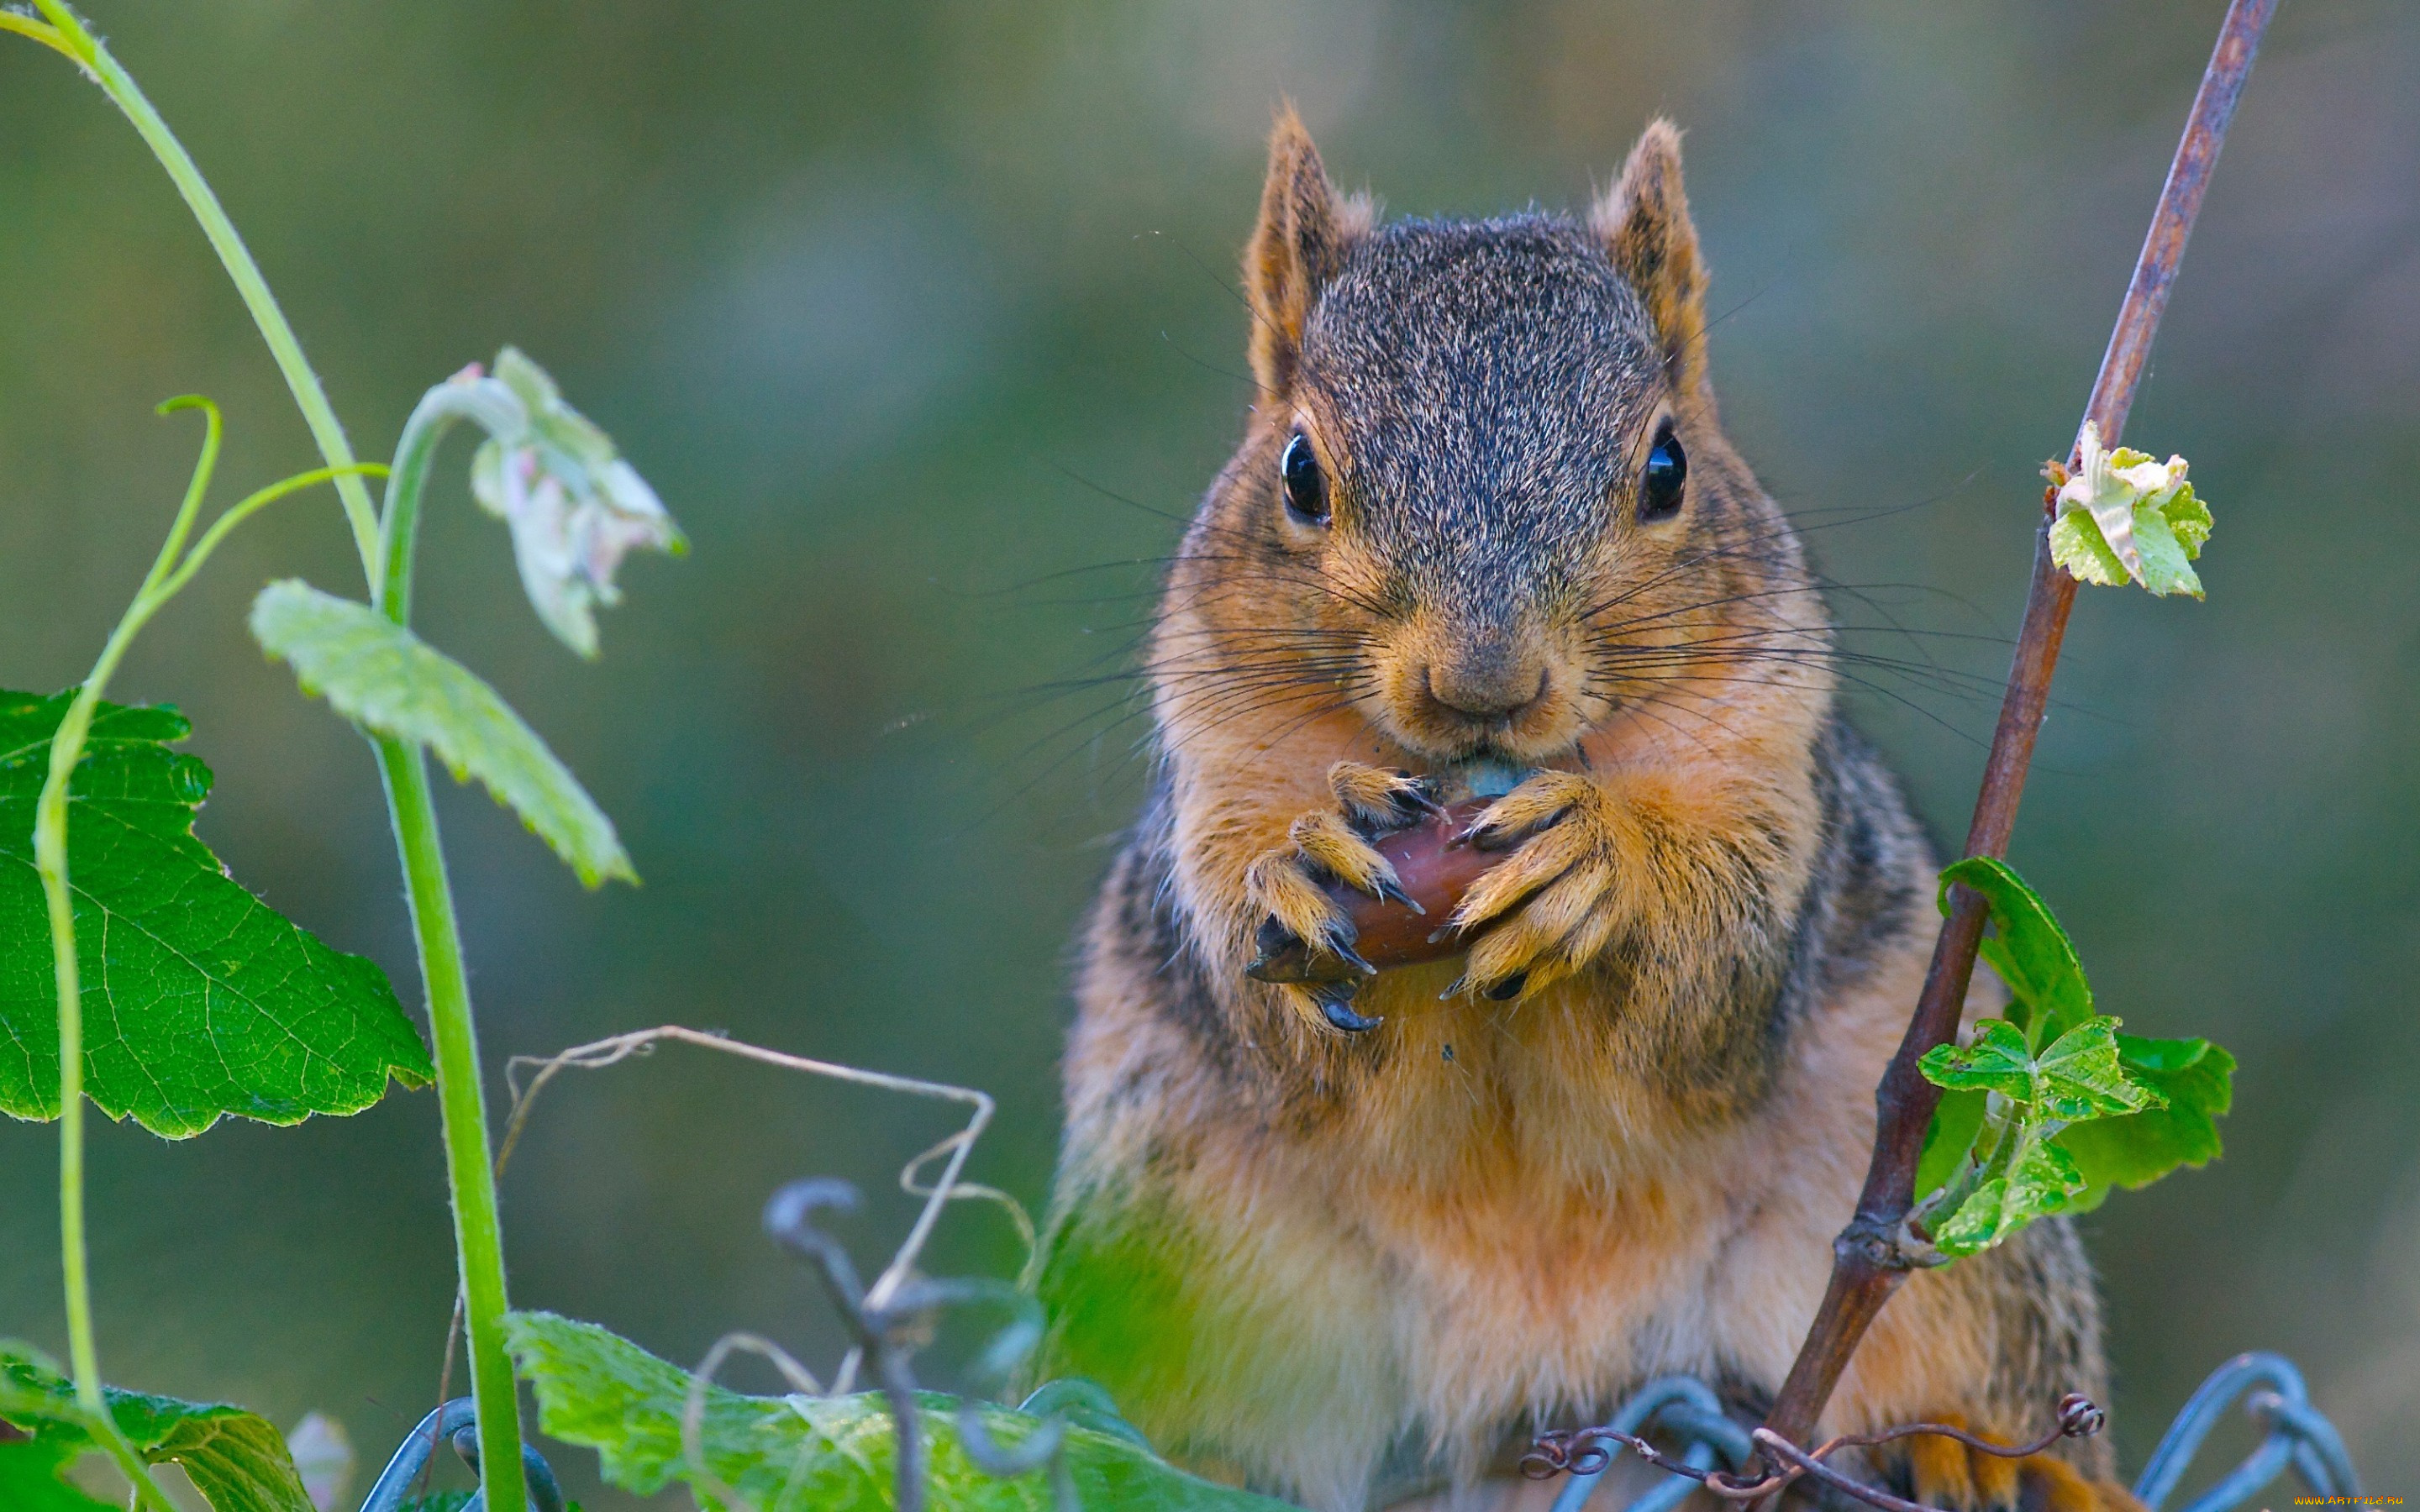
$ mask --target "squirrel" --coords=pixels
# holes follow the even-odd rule
[[[1339,193],[1292,108],[1280,111],[1244,273],[1258,402],[1171,565],[1146,656],[1157,734],[1150,795],[1082,933],[1063,1150],[1037,1275],[1047,1322],[1039,1368],[1094,1379],[1178,1463],[1327,1512],[1438,1501],[1544,1506],[1552,1494],[1504,1478],[1535,1431],[1595,1422],[1654,1376],[1698,1375],[1745,1427],[1762,1420],[1817,1308],[1873,1138],[1875,1084],[1903,1028],[1930,955],[1937,862],[1894,779],[1838,711],[1828,619],[1797,534],[1721,432],[1706,361],[1706,271],[1683,191],[1677,128],[1654,120],[1590,214],[1381,222],[1368,197]],[[2072,1227],[2052,1218],[1986,1254],[1913,1275],[1879,1316],[1825,1412],[1823,1435],[1927,1420],[2024,1443],[2070,1390],[2107,1399],[2095,1281]],[[1439,924],[1469,946],[1463,960],[1373,971],[1330,888],[1402,895],[1378,841],[1448,796],[1494,796],[1467,838],[1502,855]],[[2134,1510],[2104,1438],[2011,1462],[1936,1436],[1874,1450],[1867,1472],[1905,1496],[1949,1509]],[[1324,967],[1272,985],[1249,969],[1289,945]]]

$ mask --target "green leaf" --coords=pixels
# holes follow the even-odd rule
[[[2132,509],[2132,542],[2141,568],[2139,581],[2154,595],[2164,596],[2181,593],[2199,599],[2205,596],[2202,585],[2191,566],[2211,532],[2211,516],[2187,485],[2180,485],[2167,504],[2146,501]],[[2077,509],[2061,516],[2052,526],[2053,560],[2080,580],[2102,586],[2121,586],[2131,576],[2088,513]]]
[[[2223,1152],[2215,1119],[2229,1109],[2234,1058],[2224,1049],[2202,1039],[2147,1039],[2120,1034],[2117,1038],[2118,1057],[2127,1075],[2164,1100],[2164,1104],[2124,1116],[2076,1124],[2060,1133],[2054,1141],[2072,1155],[2088,1186],[2074,1205],[2079,1211],[2098,1206],[2112,1187],[2140,1188],[2182,1165],[2201,1166]]]
[[[508,1339],[521,1373],[536,1389],[543,1430],[556,1439],[597,1449],[606,1480],[644,1497],[690,1476],[680,1442],[690,1374],[600,1328],[543,1313],[518,1313],[508,1319]],[[759,1512],[874,1512],[892,1506],[892,1430],[882,1399],[872,1393],[836,1398],[747,1396],[716,1387],[706,1393],[702,1433],[703,1457],[710,1473]],[[1186,1475],[1127,1438],[1070,1422],[1065,1450],[1082,1506],[1134,1512],[1280,1512],[1283,1504]],[[920,1397],[923,1429],[929,1450],[930,1504],[958,1512],[1046,1512],[1053,1504],[1045,1473],[1001,1481],[984,1474],[964,1453],[954,1419],[955,1399],[927,1393]],[[984,1424],[995,1442],[1013,1444],[1042,1427],[1041,1418],[988,1404],[978,1404]],[[734,1512],[706,1489],[690,1482],[702,1506]]]
[[[2051,526],[2050,540],[2054,563],[2083,582],[2102,586],[2123,586],[2131,578],[2088,513],[2080,510],[2064,513]]]
[[[1993,1105],[2001,1107],[1995,1147],[2022,1149],[2021,1162],[2062,1161],[2057,1206],[2041,1211],[2084,1211],[2099,1205],[2112,1186],[2140,1187],[2183,1164],[2201,1165],[2221,1151],[2214,1119],[2226,1111],[2234,1062],[2226,1052],[2200,1040],[2149,1040],[2118,1034],[2117,1018],[2098,1015],[2073,944],[2040,898],[2005,862],[1971,857],[1943,871],[1939,902],[1946,916],[1953,882],[1983,896],[1997,932],[1980,949],[2011,992],[2010,1021],[1979,1020],[1968,1044],[1938,1046],[1919,1060],[1920,1072],[1946,1093],[1928,1131],[1914,1191],[1921,1197],[1934,1194],[1957,1176]],[[1971,1254],[2009,1237],[2033,1211],[2022,1180],[1988,1180],[1935,1227],[1935,1244],[1950,1255]],[[2188,559],[2207,532],[2206,515],[2180,483],[2154,500],[2162,517],[2133,539],[2144,561],[2156,563],[2164,538]],[[2147,457],[2120,451],[2113,459],[2119,468],[2151,467]],[[2164,536],[2173,517],[2182,533]],[[1987,1103],[1994,1091],[2008,1103]]]
[[[315,1512],[297,1473],[282,1434],[265,1419],[232,1405],[197,1403],[106,1388],[105,1397],[112,1419],[147,1464],[178,1463],[215,1512]],[[27,1346],[0,1340],[0,1418],[32,1435],[29,1443],[7,1446],[0,1459],[44,1453],[53,1457],[54,1471],[85,1452],[99,1452],[68,1382],[52,1361]]]
[[[2160,1093],[2129,1078],[2120,1066],[2115,1037],[2118,1019],[2099,1016],[2065,1033],[2039,1057],[2032,1056],[2021,1032],[2003,1020],[1979,1020],[1970,1044],[1936,1046],[1919,1060],[1919,1071],[1935,1085],[1951,1089],[1998,1092],[2040,1116],[2071,1122],[2128,1113],[2164,1104]]]
[[[1914,1186],[1915,1196],[1920,1199],[1947,1185],[1981,1129],[1989,1095],[1981,1089],[1946,1090],[1928,1127]]]
[[[2213,528],[2213,518],[2208,507],[2196,498],[2189,481],[2155,501],[2169,529],[2179,541],[2189,560],[2197,559]]]
[[[1932,1242],[1943,1254],[1959,1258],[1982,1251],[2007,1239],[2034,1219],[2066,1211],[2086,1183],[2071,1156],[2053,1143],[2034,1142],[2020,1154],[2006,1175],[1985,1182],[1937,1227]]]
[[[2205,597],[2202,584],[2189,563],[2195,556],[2169,523],[2168,516],[2149,501],[2134,507],[2133,532],[2142,565],[2141,582],[2153,595],[2164,596],[2180,593],[2198,599]]]
[[[1928,1051],[1918,1063],[1921,1073],[1934,1085],[1952,1090],[1997,1091],[2022,1103],[2032,1101],[2036,1072],[2034,1058],[2022,1032],[2005,1021],[1990,1019],[1978,1021],[1968,1045],[1944,1044]]]
[[[408,1496],[396,1505],[395,1512],[467,1512],[478,1492],[467,1489],[433,1491],[423,1496]],[[564,1512],[582,1512],[581,1503],[566,1498]]]
[[[1099,1383],[1080,1377],[1065,1377],[1048,1381],[1036,1389],[1019,1405],[1018,1412],[1033,1416],[1063,1418],[1071,1424],[1096,1430],[1148,1450],[1152,1447],[1146,1436],[1121,1416],[1108,1392]]]
[[[367,960],[331,949],[234,883],[191,827],[213,778],[199,759],[166,748],[191,733],[189,723],[171,708],[101,704],[70,788],[69,855],[84,1003],[87,1095],[106,1113],[171,1138],[198,1134],[225,1114],[287,1124],[315,1114],[350,1114],[377,1103],[391,1078],[411,1088],[434,1076],[427,1053],[380,970]],[[0,1111],[23,1119],[58,1115],[56,999],[47,910],[32,851],[34,810],[48,770],[51,738],[74,694],[0,693]]]
[[[2092,995],[2073,944],[2042,900],[2008,863],[1993,857],[1968,857],[1943,870],[1938,901],[1941,911],[1947,916],[1951,884],[1963,885],[1983,897],[1998,935],[1984,942],[1983,953],[2010,992],[2016,1005],[2009,1016],[2036,1045],[2065,1033],[2093,1017]]]
[[[2051,471],[2060,481],[2053,501],[2057,514],[2050,534],[2054,561],[2081,581],[2113,586],[2135,579],[2157,596],[2181,593],[2199,598],[2203,588],[2190,565],[2211,532],[2211,512],[2194,495],[2184,458],[2173,455],[2164,464],[2130,447],[2103,451],[2097,425],[2087,421],[2078,440],[2076,469]]]
[[[426,747],[443,762],[458,781],[474,775],[593,888],[610,878],[637,881],[610,820],[539,738],[485,682],[370,608],[288,579],[263,589],[250,614],[251,633],[271,655],[291,663],[306,691],[322,694],[338,712],[371,731]]]
[[[2035,1106],[2051,1118],[2072,1123],[2164,1106],[2164,1097],[2129,1077],[2121,1067],[2116,1039],[2117,1018],[2097,1017],[2060,1036],[2036,1061]]]
[[[1939,1224],[1932,1240],[1936,1250],[1953,1258],[1962,1258],[1991,1247],[2008,1235],[2003,1212],[2008,1184],[2004,1178],[1984,1182],[1957,1210]]]
[[[61,1473],[76,1455],[30,1440],[12,1440],[0,1435],[0,1506],[11,1512],[117,1512],[116,1508],[90,1497],[60,1479]]]
[[[2073,1149],[2046,1136],[2103,1126],[2100,1121],[2164,1106],[2164,1093],[2130,1075],[2122,1064],[2113,1018],[2096,1016],[2059,1036],[2039,1056],[2032,1055],[2022,1032],[2003,1020],[1980,1020],[1969,1044],[1937,1046],[1918,1062],[1926,1078],[1947,1090],[1928,1132],[1914,1190],[1927,1196],[1952,1180],[1987,1119],[1991,1092],[2004,1098],[1995,1147],[2018,1140],[2010,1169],[1985,1181],[1951,1212],[1931,1221],[1935,1247],[1952,1257],[1974,1254],[2002,1242],[2036,1216],[2097,1204],[2107,1184],[2086,1176]]]

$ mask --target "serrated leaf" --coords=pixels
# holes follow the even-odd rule
[[[193,1135],[227,1114],[284,1124],[316,1114],[352,1114],[378,1102],[391,1079],[416,1088],[434,1076],[428,1055],[382,973],[370,961],[334,950],[272,910],[230,878],[191,827],[213,779],[199,759],[166,748],[191,733],[175,709],[101,703],[70,788],[69,851],[83,995],[86,1092],[103,1111],[171,1138]],[[51,738],[74,694],[0,693],[0,1111],[23,1119],[58,1115],[56,1003],[47,911],[32,851],[33,812],[47,774]]]
[[[2189,1099],[2196,1106],[2214,1114],[2226,1114],[2231,1105],[2231,1077],[2237,1064],[2230,1053],[2206,1039],[2138,1037],[2120,1033],[2115,1037],[2120,1060],[2129,1074],[2145,1079],[2166,1079],[2162,1090]]]
[[[2093,998],[2073,943],[2036,891],[2008,863],[1993,857],[1968,857],[1944,869],[1937,901],[1947,917],[1951,884],[1964,885],[1985,899],[1997,935],[1984,942],[1983,952],[2015,1000],[2009,1016],[2036,1045],[2065,1033],[2093,1017]]]
[[[2133,507],[2131,538],[2140,569],[2137,580],[2156,596],[2182,594],[2199,599],[2206,596],[2200,580],[2189,563],[2198,555],[2200,544],[2208,538],[2209,517],[2206,510],[2184,512],[2182,531],[2168,513],[2148,501]],[[2102,586],[2122,586],[2131,576],[2088,513],[2071,510],[2053,524],[2052,540],[2053,561],[2080,580]],[[2189,487],[2180,491],[2190,499]]]
[[[1965,1045],[1947,1044],[1934,1047],[1919,1060],[1919,1070],[1926,1079],[1944,1088],[1957,1090],[1997,1091],[2020,1103],[2032,1101],[2036,1063],[2023,1033],[2006,1021],[1987,1018],[1977,1023],[1972,1040]]]
[[[2004,1208],[2008,1183],[2004,1178],[1985,1181],[1954,1211],[1939,1224],[1932,1240],[1936,1250],[1953,1258],[1962,1258],[1990,1248],[2007,1235]]]
[[[2037,1057],[2026,1045],[2023,1033],[2004,1020],[1980,1020],[1968,1045],[1938,1045],[1919,1060],[1919,1072],[1934,1085],[1952,1089],[1997,1092],[2036,1115],[2065,1121],[2101,1119],[2163,1104],[2161,1094],[2129,1078],[2120,1066],[2115,1039],[2116,1018],[2096,1017],[2064,1033]]]
[[[2116,1039],[2117,1019],[2100,1016],[2061,1035],[2037,1060],[2034,1104],[2051,1118],[2071,1122],[2107,1118],[2165,1105],[2164,1096],[2129,1077],[2120,1064]]]
[[[597,1449],[606,1480],[644,1497],[690,1475],[681,1445],[681,1423],[690,1374],[600,1328],[543,1313],[520,1313],[508,1319],[508,1339],[521,1374],[535,1386],[543,1430],[559,1440]],[[760,1512],[875,1512],[892,1506],[892,1430],[880,1396],[869,1394],[835,1398],[747,1396],[717,1387],[707,1392],[702,1436],[703,1458],[712,1474]],[[1082,1505],[1128,1512],[1281,1512],[1282,1504],[1186,1475],[1128,1439],[1072,1423],[1065,1430],[1068,1462]],[[920,1396],[932,1505],[958,1512],[1045,1512],[1053,1504],[1047,1476],[995,1480],[977,1469],[959,1443],[953,1398],[929,1393]],[[979,1410],[992,1438],[1015,1443],[1043,1426],[1036,1417],[985,1403]],[[724,1505],[692,1481],[691,1489],[705,1507]]]
[[[2113,1187],[2141,1188],[2182,1165],[2202,1165],[2223,1152],[2215,1119],[2228,1110],[2235,1060],[2225,1049],[2201,1039],[2150,1039],[2117,1035],[2118,1058],[2128,1076],[2161,1095],[2166,1105],[2128,1115],[2077,1124],[2060,1133],[2054,1141],[2074,1157],[2087,1188],[2075,1203],[2078,1211],[2098,1206]]]
[[[2049,1149],[2072,1171],[2073,1181],[2054,1211],[2085,1211],[2098,1205],[2114,1184],[2138,1188],[2183,1164],[2203,1164],[2220,1151],[2213,1118],[2226,1108],[2233,1062],[2226,1053],[2200,1040],[2149,1040],[2118,1033],[2118,1019],[2094,1014],[2091,995],[2071,942],[2036,893],[2005,862],[1972,857],[1944,871],[1939,902],[1947,915],[1950,884],[1962,883],[1983,896],[1997,932],[1980,949],[2011,992],[2010,1020],[1978,1021],[1968,1044],[1937,1046],[1919,1061],[1920,1072],[1946,1091],[1920,1156],[1915,1194],[1927,1197],[1956,1178],[1989,1113],[2005,1131],[1992,1141],[2000,1149]],[[2023,1196],[2007,1180],[1993,1180],[1937,1224],[1934,1243],[1948,1255],[1970,1254],[2002,1241],[2025,1220]],[[2157,501],[2189,525],[2196,506],[2181,482]],[[2145,473],[2169,471],[2137,454],[2120,453],[2119,467]],[[2165,517],[2135,543],[2156,559]]]
[[[2122,586],[2130,580],[2130,575],[2087,512],[2071,511],[2060,516],[2051,526],[2050,542],[2054,563],[2080,581],[2100,586]]]
[[[2141,583],[2154,595],[2163,596],[2181,593],[2199,599],[2205,596],[2202,585],[2190,564],[2193,556],[2172,528],[2164,513],[2149,502],[2135,507],[2134,535],[2142,564]]]
[[[1947,1183],[1982,1127],[1989,1095],[1981,1089],[1945,1090],[1932,1119],[1928,1124],[1913,1190],[1916,1199],[1926,1197]]]
[[[271,655],[291,663],[306,691],[323,695],[339,713],[374,732],[427,748],[462,781],[474,775],[499,801],[513,810],[592,888],[612,878],[637,881],[610,820],[535,733],[481,678],[365,605],[328,594],[296,579],[274,582],[261,592],[249,616],[253,635]]]
[[[2213,528],[2213,517],[2206,505],[2198,500],[2191,484],[2185,482],[2155,503],[2169,528],[2185,550],[2188,559],[2197,559]]]
[[[2134,579],[2157,596],[2181,593],[2202,597],[2201,584],[2188,563],[2196,558],[2212,527],[2209,509],[2194,497],[2183,457],[2172,456],[2164,464],[2133,449],[2102,450],[2097,425],[2087,421],[2078,440],[2078,466],[2071,472],[2061,472],[2050,541],[2054,561],[2080,581],[2114,586]]]
[[[178,1463],[215,1512],[315,1512],[278,1429],[258,1415],[225,1404],[203,1404],[107,1388],[104,1396],[112,1419],[147,1464]],[[61,1466],[82,1453],[97,1450],[69,1382],[46,1357],[25,1346],[0,1340],[0,1418],[33,1436],[25,1449],[51,1453]]]
[[[1992,1247],[2037,1218],[2066,1211],[2086,1183],[2071,1155],[2052,1143],[2037,1142],[2027,1147],[2004,1176],[1986,1181],[1937,1227],[1932,1243],[1945,1255],[1960,1258]]]

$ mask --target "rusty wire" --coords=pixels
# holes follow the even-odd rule
[[[1941,1512],[1923,1504],[1907,1501],[1843,1474],[1823,1462],[1840,1449],[1871,1447],[1918,1435],[1950,1438],[1994,1457],[2016,1458],[2040,1453],[2063,1439],[2096,1435],[2105,1425],[2105,1412],[2082,1394],[2068,1394],[2057,1405],[2055,1424],[2036,1441],[2014,1446],[1996,1444],[1951,1425],[1926,1423],[1901,1425],[1871,1433],[1838,1435],[1811,1451],[1802,1449],[1768,1428],[1757,1427],[1748,1436],[1759,1448],[1785,1462],[1788,1468],[1751,1478],[1668,1457],[1643,1437],[1614,1425],[1543,1433],[1520,1464],[1525,1476],[1543,1480],[1560,1473],[1597,1474],[1609,1465],[1614,1450],[1605,1446],[1610,1442],[1628,1448],[1655,1469],[1697,1482],[1720,1499],[1749,1504],[1777,1493],[1807,1474],[1886,1512]]]
[[[1554,1512],[1582,1512],[1595,1485],[1621,1447],[1674,1478],[1637,1498],[1624,1512],[1668,1512],[1699,1485],[1726,1502],[1745,1504],[1769,1497],[1806,1476],[1885,1512],[1940,1512],[1851,1477],[1823,1461],[1839,1449],[1873,1447],[1916,1435],[1942,1436],[1999,1458],[2020,1458],[2045,1452],[2062,1439],[2092,1436],[2106,1426],[2101,1408],[2078,1393],[2061,1398],[2056,1424],[2032,1443],[2004,1447],[1950,1424],[1914,1423],[1863,1435],[1839,1435],[1808,1452],[1764,1427],[1746,1431],[1718,1413],[1713,1390],[1693,1378],[1670,1376],[1642,1386],[1605,1426],[1542,1434],[1521,1468],[1533,1480],[1569,1473],[1574,1483],[1556,1502]],[[2190,1502],[2180,1512],[2229,1512],[2249,1503],[2289,1468],[2316,1497],[2358,1497],[2362,1486],[2339,1433],[2311,1401],[2300,1370],[2279,1354],[2251,1351],[2222,1364],[2193,1394],[2161,1439],[2131,1489],[2150,1512],[2163,1512],[2212,1428],[2237,1403],[2265,1436],[2250,1454]],[[1751,1445],[1783,1469],[1752,1479],[1712,1468],[1716,1448],[1737,1469],[1747,1461]],[[1650,1428],[1686,1447],[1678,1459],[1643,1436]]]

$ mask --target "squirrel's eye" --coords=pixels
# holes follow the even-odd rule
[[[1636,517],[1642,524],[1667,520],[1678,514],[1683,502],[1687,465],[1685,454],[1669,420],[1663,423],[1641,471]]]
[[[1306,436],[1298,431],[1291,437],[1280,460],[1280,472],[1288,512],[1304,524],[1326,525],[1331,517],[1325,481],[1311,445]]]

